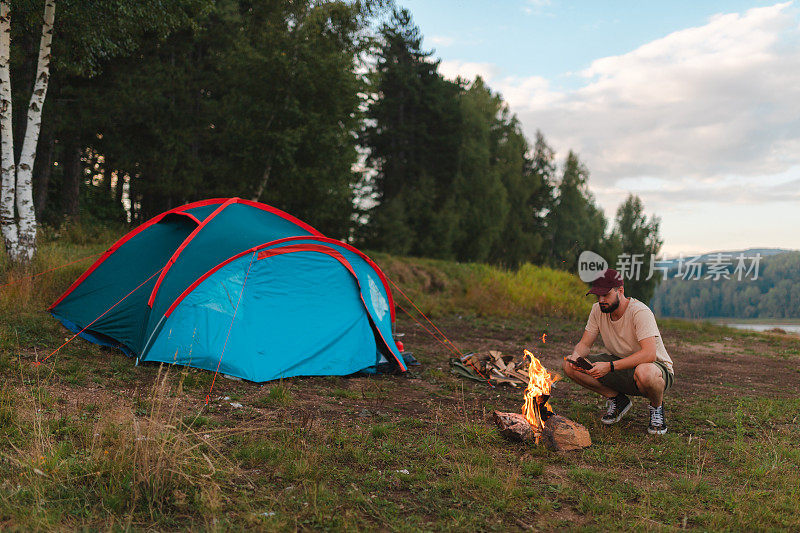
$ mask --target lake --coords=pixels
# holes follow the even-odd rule
[[[782,329],[788,333],[800,334],[800,324],[772,323],[726,323],[728,322],[720,324],[739,329],[743,329],[755,331],[766,331],[774,328],[778,328]]]

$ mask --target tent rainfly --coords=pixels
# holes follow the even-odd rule
[[[386,277],[374,262],[351,245],[326,237],[307,224],[271,206],[238,198],[203,200],[167,211],[139,226],[117,241],[52,304],[49,310],[67,328],[94,343],[116,347],[140,361],[158,361],[211,370],[257,382],[302,375],[346,375],[387,362],[402,372],[407,369],[393,337],[394,305]]]

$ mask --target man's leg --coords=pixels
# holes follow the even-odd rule
[[[576,369],[569,363],[565,360],[563,363],[562,367],[565,374],[578,384],[587,389],[600,394],[605,397],[610,399],[617,396],[618,392],[604,385],[594,378]]]
[[[653,363],[643,363],[636,367],[634,373],[634,379],[639,389],[650,401],[651,406],[656,407],[661,406],[666,385],[663,377],[661,368],[657,365]]]

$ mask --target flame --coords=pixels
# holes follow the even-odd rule
[[[552,384],[561,377],[557,374],[551,374],[530,351],[524,350],[525,357],[530,358],[530,364],[528,369],[529,379],[529,383],[524,393],[524,397],[523,414],[537,435],[541,433],[544,427],[543,421],[541,417],[541,406],[540,402],[542,397],[549,396]],[[550,410],[549,404],[545,402],[543,407]]]

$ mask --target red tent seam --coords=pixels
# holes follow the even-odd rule
[[[262,245],[262,247],[275,245],[296,240],[316,240],[341,246],[350,251],[358,255],[363,259],[375,270],[384,286],[388,297],[388,301],[391,315],[391,320],[394,324],[396,318],[395,311],[395,307],[391,289],[390,290],[388,279],[378,265],[369,257],[361,251],[349,244],[335,239],[323,236],[294,236],[276,240]]]
[[[306,237],[291,237],[279,239],[250,248],[239,253],[223,261],[211,269],[201,276],[185,289],[175,300],[165,312],[165,316],[169,316],[181,301],[201,283],[218,270],[229,263],[251,252],[259,250],[267,247],[297,240],[316,240],[342,246],[349,251],[357,254],[363,259],[376,271],[384,286],[388,298],[388,302],[391,314],[391,321],[395,323],[395,307],[391,289],[390,289],[387,278],[378,265],[362,252],[349,244],[328,237],[324,237],[304,236]]]
[[[257,260],[293,252],[312,251],[326,254],[336,259],[352,274],[359,288],[359,296],[365,309],[368,309],[361,290],[361,284],[352,266],[341,253],[326,246],[310,244],[299,244],[260,251]],[[169,316],[181,301],[201,283],[219,269],[233,261],[267,246],[270,246],[285,240],[281,239],[270,243],[266,243],[239,253],[224,261],[199,278],[180,295],[167,310],[164,316]],[[407,370],[402,358],[398,359],[391,350],[391,346],[386,340],[377,325],[373,328],[378,334],[392,356],[403,371]],[[387,289],[387,294],[391,299],[391,294]],[[334,241],[338,244],[343,244],[338,241]]]
[[[320,232],[311,226],[291,215],[273,207],[249,200],[234,197],[229,199],[207,217],[203,221],[183,242],[174,253],[168,262],[155,284],[148,300],[148,306],[152,308],[160,286],[171,267],[177,260],[183,251],[194,238],[210,221],[231,204],[241,204],[260,209],[280,217],[310,232],[316,236],[323,236]]]
[[[214,218],[227,207],[235,202],[236,198],[232,198],[227,200],[208,216],[189,234],[175,251],[165,265],[152,290],[148,300],[147,305],[152,308],[156,295],[165,276],[182,252],[200,231]]]
[[[187,214],[181,212],[187,209],[224,202],[227,199],[209,199],[188,204],[169,210],[154,217],[133,229],[117,241],[77,279],[68,288],[47,310],[52,310],[72,292],[95,270],[118,249],[124,244],[149,227],[161,221],[165,216],[175,213]]]

